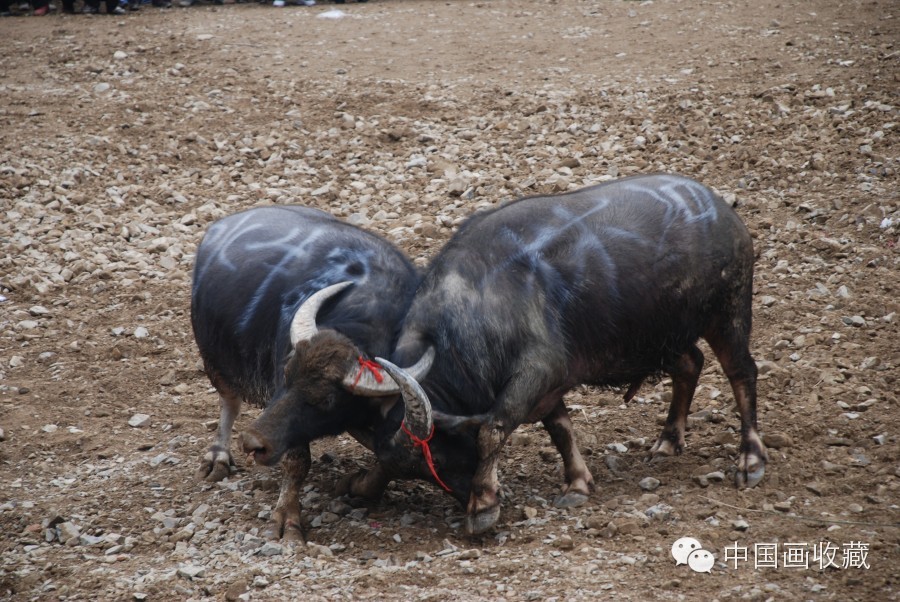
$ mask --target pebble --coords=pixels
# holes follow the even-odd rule
[[[30,315],[37,317],[44,316],[48,315],[50,312],[47,308],[39,305],[34,305],[29,310]]]
[[[128,57],[128,55],[126,52],[119,50],[114,53],[113,57],[117,60],[122,60]]]
[[[6,441],[6,438],[4,430],[1,426],[0,428],[0,442]]]
[[[131,427],[138,428],[146,426],[150,423],[151,418],[150,415],[139,413],[132,416],[128,421],[128,423]]]
[[[64,522],[57,525],[56,526],[58,540],[63,543],[66,543],[72,540],[77,541],[80,535],[80,528],[72,522]]]
[[[706,479],[712,482],[721,482],[725,480],[726,476],[722,471],[714,471],[705,475]]]
[[[284,546],[278,543],[274,542],[267,542],[259,549],[258,553],[260,556],[269,557],[284,554]]]
[[[743,519],[736,519],[731,522],[732,528],[739,531],[747,531],[750,527],[749,523]]]
[[[144,326],[138,326],[133,332],[133,336],[140,339],[145,338],[149,336],[149,331]]]
[[[191,580],[202,577],[205,573],[205,567],[189,564],[186,565],[183,565],[178,568],[177,574],[182,577]]]
[[[100,82],[95,85],[93,89],[95,93],[99,93],[98,94],[106,92],[111,88],[111,84],[104,82]]]
[[[15,368],[23,366],[25,362],[23,356],[13,355],[8,362],[10,367]]]
[[[849,326],[856,327],[861,327],[866,326],[866,321],[863,317],[858,315],[853,315],[855,316],[843,317],[842,318],[843,323]]]
[[[659,480],[653,477],[648,477],[643,478],[638,484],[641,488],[646,491],[653,491],[657,489],[661,484]]]
[[[793,446],[794,443],[791,437],[787,433],[774,432],[764,434],[762,438],[765,445],[767,447],[775,449],[780,449]]]

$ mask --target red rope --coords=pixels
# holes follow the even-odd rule
[[[429,442],[433,436],[435,429],[433,424],[431,432],[427,438],[423,439],[418,438],[408,429],[404,420],[401,424],[401,428],[410,438],[413,442],[415,447],[421,447],[428,466],[437,483],[448,492],[452,492],[452,489],[443,482],[437,474],[430,448]]]
[[[360,367],[353,383],[353,387],[355,388],[365,370],[369,370],[373,375],[377,383],[382,383],[384,379],[383,375],[381,373],[382,367],[377,363],[371,360],[364,359],[362,356],[358,356],[358,362]]]

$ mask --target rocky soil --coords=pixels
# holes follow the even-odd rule
[[[333,599],[426,600],[727,600],[887,600],[900,598],[900,461],[898,395],[900,356],[900,219],[898,117],[900,78],[900,6],[889,0],[624,1],[594,0],[443,2],[386,0],[339,6],[281,9],[253,4],[142,11],[119,18],[68,16],[0,19],[0,296],[0,597],[14,600]],[[653,171],[681,172],[714,187],[735,205],[755,237],[758,252],[753,350],[760,367],[760,424],[772,461],[763,483],[742,493],[730,486],[738,437],[730,389],[710,353],[694,404],[686,454],[655,465],[643,462],[667,406],[667,382],[645,386],[633,402],[622,406],[621,392],[580,389],[569,397],[584,453],[599,487],[585,508],[557,511],[550,504],[562,481],[561,464],[541,426],[523,427],[513,436],[500,469],[506,495],[498,531],[477,540],[462,535],[462,510],[439,490],[425,483],[394,483],[379,504],[336,497],[334,482],[371,461],[368,453],[346,436],[318,442],[304,499],[308,545],[266,541],[258,536],[276,500],[278,473],[250,466],[217,485],[192,480],[216,426],[216,399],[199,365],[188,321],[190,274],[194,249],[206,226],[219,217],[256,204],[297,203],[319,207],[392,239],[422,266],[471,212],[525,194],[564,191],[618,176]],[[838,568],[783,567],[787,543],[836,546]],[[669,548],[688,535],[717,557],[709,575],[675,565]],[[753,545],[780,544],[778,568],[759,567]],[[747,562],[725,562],[727,545],[750,548]],[[865,568],[854,562],[853,541],[866,546]],[[259,412],[245,407],[238,429]]]

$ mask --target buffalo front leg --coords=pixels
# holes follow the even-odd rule
[[[500,422],[492,421],[482,425],[479,429],[477,440],[477,446],[479,462],[473,477],[470,497],[467,507],[466,532],[471,535],[483,533],[493,527],[498,520],[500,511],[499,502],[499,481],[497,473],[497,468],[500,452],[510,432]]]
[[[670,456],[682,453],[685,443],[684,435],[691,403],[704,363],[704,356],[697,346],[692,346],[688,351],[680,356],[672,367],[668,371],[673,381],[673,394],[665,425],[658,439],[650,451],[651,457],[656,458]]]
[[[219,481],[227,477],[235,471],[235,464],[230,451],[230,441],[232,428],[241,406],[241,397],[230,392],[220,392],[219,400],[220,404],[220,417],[216,439],[203,458],[196,474],[197,478],[212,482]]]
[[[301,525],[300,491],[310,470],[311,462],[310,448],[307,444],[287,451],[282,460],[283,476],[278,500],[269,523],[263,532],[264,537],[271,539],[282,538],[287,541],[304,541]]]
[[[576,444],[573,424],[570,417],[568,410],[561,399],[554,409],[542,421],[561,457],[564,465],[566,484],[561,494],[554,502],[554,506],[562,508],[582,506],[587,500],[594,485],[593,478]]]
[[[377,500],[382,496],[391,479],[380,462],[376,462],[372,467],[367,470],[361,470],[354,474],[348,475],[342,478],[338,483],[336,489],[336,494],[341,495],[348,494],[353,496],[362,497],[371,500]]]

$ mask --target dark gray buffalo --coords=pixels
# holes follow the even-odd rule
[[[467,530],[474,534],[491,528],[499,516],[497,462],[506,438],[521,424],[542,420],[564,461],[566,484],[556,505],[571,506],[585,503],[594,481],[578,450],[563,395],[578,384],[627,387],[629,400],[647,376],[668,372],[674,388],[666,424],[651,451],[656,456],[682,452],[687,415],[705,358],[696,345],[700,337],[710,344],[730,382],[742,424],[736,479],[738,487],[754,486],[763,476],[767,456],[756,425],[756,366],[749,350],[754,253],[750,235],[733,209],[709,189],[690,179],[672,175],[651,175],[626,178],[558,196],[526,198],[477,215],[465,223],[432,263],[413,300],[392,359],[395,364],[410,365],[434,352],[434,363],[424,379],[379,359],[399,385],[405,404],[391,409],[375,438],[376,455],[391,477],[417,477],[444,484],[467,508]]]
[[[289,432],[293,444],[283,459],[285,475],[268,535],[290,539],[301,538],[299,492],[310,467],[310,440],[347,431],[371,448],[371,428],[379,416],[377,399],[386,380],[394,392],[397,387],[367,365],[370,357],[390,353],[419,279],[409,260],[387,241],[317,210],[290,206],[272,206],[253,209],[224,218],[210,226],[197,251],[193,278],[191,316],[193,329],[207,375],[220,396],[221,413],[217,438],[200,465],[199,476],[215,482],[231,473],[234,464],[230,451],[230,434],[242,401],[291,409],[290,415],[268,410],[259,420],[264,430],[284,439]],[[322,391],[317,379],[336,380],[341,386]],[[260,463],[269,464],[266,457],[258,456]]]

